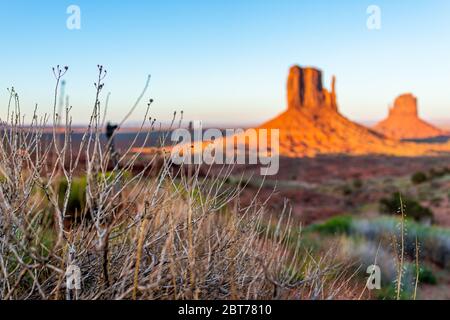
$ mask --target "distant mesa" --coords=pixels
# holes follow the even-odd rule
[[[337,102],[336,85],[336,79],[333,75],[331,82],[331,90],[324,89],[322,79],[322,72],[318,69],[310,67],[301,67],[296,65],[290,68],[287,83],[287,110],[271,120],[261,125],[258,129],[279,129],[280,137],[279,151],[282,156],[291,157],[313,157],[320,154],[343,154],[356,155],[379,154],[405,156],[411,156],[428,154],[437,148],[441,151],[441,147],[402,142],[388,137],[376,131],[363,126],[349,120],[340,113]],[[406,98],[401,98],[398,102],[398,106],[393,113],[407,114],[411,117],[417,116],[417,111],[407,105],[412,103]],[[433,127],[427,127],[429,131]],[[433,134],[439,132],[433,130]]]
[[[396,99],[393,106],[389,110],[389,114],[387,118],[379,123],[374,128],[375,130],[389,137],[396,139],[422,139],[445,135],[444,131],[430,124],[419,118],[418,112],[417,99],[414,95],[408,93],[399,96]]]
[[[408,156],[429,155],[441,153],[448,153],[450,149],[450,144],[434,144],[405,142],[390,138],[381,133],[351,121],[340,113],[337,101],[336,86],[336,79],[333,75],[331,82],[331,90],[324,88],[322,80],[322,72],[318,69],[310,67],[301,67],[296,65],[290,68],[287,80],[287,109],[279,115],[256,128],[257,131],[263,129],[279,129],[279,146],[271,146],[268,140],[267,145],[272,152],[276,152],[285,157],[295,158],[300,157],[314,157],[320,155],[377,155]],[[417,110],[408,105],[416,106],[407,98],[402,98],[397,103],[398,107],[392,113],[410,117],[417,117]],[[202,150],[211,142],[202,142],[195,144],[194,150]],[[258,142],[245,141],[246,146],[259,149]],[[227,143],[237,138],[246,138],[238,134],[225,138]],[[242,134],[247,135],[248,131]]]
[[[263,124],[259,128],[270,129],[280,129],[280,154],[289,157],[315,156],[319,154],[356,154],[385,153],[394,154],[401,153],[397,141],[387,139],[380,134],[372,130],[353,122],[341,115],[338,109],[336,90],[336,79],[333,75],[331,82],[331,90],[324,89],[322,81],[322,72],[315,68],[294,66],[290,68],[287,83],[287,110],[275,118]]]

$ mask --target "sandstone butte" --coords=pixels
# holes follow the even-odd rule
[[[450,143],[444,144],[432,144],[404,142],[388,137],[381,133],[351,121],[339,112],[335,87],[336,77],[331,78],[331,92],[323,87],[321,71],[315,68],[308,67],[292,66],[289,71],[287,82],[287,110],[255,129],[279,129],[279,149],[275,150],[270,144],[270,138],[267,144],[269,152],[277,153],[285,157],[314,157],[320,155],[380,155],[403,156],[417,156],[445,154],[450,153]],[[194,153],[202,150],[212,142],[204,141],[190,145]],[[237,135],[226,138],[221,142],[225,145],[231,142],[235,144],[244,137]],[[258,150],[258,145],[252,145],[247,141],[245,146],[251,150]],[[164,148],[169,152],[171,146]]]
[[[420,119],[418,113],[417,98],[409,93],[398,96],[396,99],[393,106],[389,110],[389,114],[387,118],[379,123],[374,128],[375,130],[389,137],[396,139],[418,139],[429,138],[444,135],[444,131]]]
[[[322,81],[322,72],[315,68],[294,66],[290,68],[287,83],[287,110],[271,120],[261,125],[258,129],[280,129],[280,147],[279,152],[282,156],[293,157],[311,157],[321,154],[337,154],[360,155],[378,154],[400,156],[434,155],[443,152],[447,153],[450,149],[450,144],[420,144],[399,141],[386,136],[374,130],[365,127],[349,120],[339,112],[335,87],[336,80],[333,76],[331,83],[331,92],[324,88]]]

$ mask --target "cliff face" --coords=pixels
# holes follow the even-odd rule
[[[389,111],[389,117],[409,117],[418,118],[417,99],[416,97],[411,94],[403,94],[396,98],[394,105]]]
[[[287,97],[288,109],[294,109],[298,110],[305,109],[330,108],[336,110],[335,78],[332,79],[332,89],[331,93],[322,87],[322,73],[320,70],[312,68],[302,68],[298,66],[294,66],[290,68],[287,84]]]
[[[379,123],[374,128],[375,130],[389,137],[396,139],[418,139],[434,137],[445,134],[444,132],[419,118],[417,103],[417,99],[411,93],[399,95],[396,99],[393,106],[389,110],[389,114],[387,118]]]
[[[351,121],[339,113],[336,97],[335,85],[336,79],[332,78],[330,91],[324,88],[322,82],[322,74],[320,70],[313,68],[304,68],[297,66],[292,66],[289,71],[287,82],[287,110],[278,116],[260,126],[259,129],[280,129],[280,154],[289,157],[315,156],[321,154],[347,154],[356,155],[371,154],[408,155],[428,154],[430,146],[410,143],[404,143],[388,138],[381,134]],[[400,117],[416,115],[418,110],[410,107],[416,99],[410,96],[400,97],[397,103],[398,107],[390,111],[396,116]]]
[[[273,152],[285,157],[314,157],[320,155],[377,155],[408,156],[431,155],[439,153],[450,153],[450,143],[441,145],[437,144],[422,144],[403,142],[389,138],[380,133],[351,121],[339,113],[336,98],[335,77],[332,78],[330,92],[323,87],[321,70],[313,68],[304,68],[294,65],[289,71],[287,82],[287,110],[276,117],[259,126],[255,130],[269,129],[268,135],[271,136],[270,129],[279,129],[279,146],[271,146],[272,140],[264,141],[264,150],[260,150],[261,146],[258,141],[250,142],[239,134],[227,137],[225,144],[232,140],[233,144],[244,138],[245,145],[264,154],[266,146]],[[410,96],[400,97],[396,102],[396,107],[391,110],[392,117],[413,117],[418,115],[414,97]],[[203,150],[211,142],[200,142],[193,150]]]

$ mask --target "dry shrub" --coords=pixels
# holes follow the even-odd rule
[[[54,68],[56,82],[52,137],[49,141],[44,139],[48,118],[34,115],[31,125],[26,125],[20,111],[19,96],[11,88],[6,120],[1,123],[0,167],[0,299],[307,299],[331,299],[349,290],[343,267],[334,263],[332,256],[315,257],[303,247],[296,228],[292,227],[287,209],[278,213],[274,222],[268,218],[264,203],[259,202],[257,192],[250,206],[242,207],[239,201],[241,189],[226,183],[234,168],[224,166],[218,175],[199,176],[200,166],[194,166],[186,170],[172,166],[168,154],[157,153],[145,165],[141,171],[125,179],[139,158],[139,153],[131,152],[137,139],[131,143],[129,149],[119,154],[101,140],[107,105],[103,106],[100,101],[106,71],[98,65],[99,72],[93,109],[88,126],[79,145],[75,148],[72,143],[70,109],[66,107],[65,126],[60,128],[60,116],[56,114],[56,100],[59,82],[68,68]],[[83,206],[77,206],[79,221],[73,221],[69,202],[74,179],[85,178]],[[73,264],[81,269],[81,290],[70,291],[66,287],[66,270]],[[145,174],[156,163],[162,164],[154,178]],[[150,101],[139,134],[143,133],[148,121],[147,117]],[[139,105],[148,84],[130,112]],[[60,191],[61,179],[65,188]]]

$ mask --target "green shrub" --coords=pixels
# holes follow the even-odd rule
[[[342,188],[342,192],[344,196],[348,196],[352,194],[353,192],[352,188],[349,186],[347,185]]]
[[[416,251],[416,238],[420,245],[420,261],[431,261],[443,268],[450,268],[450,229],[425,225],[411,220],[407,220],[405,226],[406,231],[405,236],[405,252],[410,257],[415,257]],[[353,219],[351,227],[352,234],[376,241],[384,240],[391,244],[392,239],[392,235],[396,235],[397,239],[400,235],[399,225],[400,219],[397,217],[394,218],[385,216],[374,219]]]
[[[423,172],[416,172],[416,173],[412,175],[411,180],[413,184],[420,184],[426,182],[428,179],[427,175]]]
[[[87,181],[86,176],[81,176],[73,179],[69,196],[67,207],[67,211],[69,214],[76,213],[76,212],[80,213],[84,210],[86,203],[86,195]],[[58,186],[59,194],[59,204],[62,208],[65,195],[67,190],[68,184],[66,179],[61,179]],[[112,183],[115,178],[117,177],[116,173],[111,172],[107,172],[104,174],[99,174],[97,180],[101,184],[105,179],[107,183]],[[126,181],[131,178],[131,174],[126,170],[121,177],[122,181]]]
[[[113,172],[109,171],[104,174],[102,173],[98,174],[98,180],[99,182],[104,179],[109,183],[114,182],[112,181],[118,177],[118,176],[116,172]],[[132,175],[130,171],[124,171],[121,176],[121,180],[124,182],[130,180],[132,177]]]
[[[310,226],[309,230],[325,234],[345,234],[350,232],[352,221],[352,216],[338,216],[332,218],[321,224],[317,224]]]
[[[377,292],[377,296],[376,296],[378,300],[396,300],[397,298],[397,290],[395,285],[393,284],[392,284],[384,288],[382,288]],[[400,300],[410,300],[411,298],[409,292],[406,292],[402,291],[399,296]]]
[[[441,169],[435,169],[433,168],[429,170],[429,172],[430,178],[434,179],[435,178],[440,178],[445,176],[446,175],[450,174],[450,168],[446,167],[445,167]]]
[[[362,188],[363,184],[363,181],[360,179],[356,179],[354,180],[353,181],[353,187],[357,189],[358,189]]]
[[[69,196],[67,207],[67,213],[73,213],[77,212],[80,213],[84,209],[86,202],[86,190],[87,182],[86,177],[78,177],[73,179]],[[68,187],[68,182],[64,179],[62,179],[59,184],[59,204],[62,208],[66,192]]]
[[[425,267],[419,267],[419,283],[423,283],[427,284],[436,285],[437,283],[437,279],[433,272],[429,269]]]
[[[407,218],[412,218],[417,221],[433,220],[433,212],[428,208],[421,205],[420,203],[413,199],[408,197],[402,197],[402,200]],[[384,198],[380,200],[380,209],[381,213],[386,214],[392,215],[398,213],[401,207],[400,200],[400,194],[395,193],[389,198]]]

